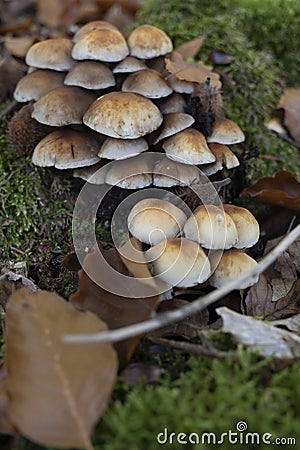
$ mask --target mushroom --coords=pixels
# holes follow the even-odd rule
[[[153,185],[160,187],[170,187],[178,185],[185,186],[190,186],[194,183],[200,180],[200,174],[199,170],[195,166],[187,164],[183,164],[178,162],[173,161],[166,157],[163,158],[154,165],[153,172]]]
[[[234,222],[230,216],[220,208],[214,205],[202,205],[196,208],[196,209],[184,225],[184,234],[186,238],[191,239],[199,243],[205,248],[214,250],[227,249],[235,246],[238,241],[238,233]]]
[[[205,253],[198,243],[184,238],[172,238],[160,242],[156,245],[145,252],[145,258],[151,266],[154,274],[161,280],[169,284],[170,287],[176,286],[185,288],[193,286],[206,281],[210,277],[211,273],[210,263]]]
[[[65,79],[64,84],[66,85],[84,87],[82,88],[97,90],[101,89],[105,89],[112,86],[115,86],[116,82],[112,72],[106,65],[100,62],[94,61],[84,61],[80,62],[77,62],[68,73]]]
[[[130,55],[142,59],[150,59],[155,58],[159,56],[164,55],[172,51],[173,47],[172,42],[168,36],[164,32],[158,28],[150,25],[141,25],[132,31],[128,38],[128,44],[130,51]]]
[[[89,166],[82,167],[74,169],[73,173],[73,177],[77,178],[81,178],[83,180],[87,181],[92,184],[100,185],[105,184],[105,179],[109,166],[108,161],[103,159],[96,163],[96,164]]]
[[[216,288],[220,288],[228,283],[253,270],[257,266],[257,262],[252,258],[243,252],[239,250],[230,250],[223,253],[209,281],[210,285]],[[259,275],[257,275],[250,277],[239,285],[239,289],[245,289],[253,285],[258,281]],[[213,266],[215,261],[215,259],[219,259],[219,257],[215,255],[210,259]]]
[[[131,210],[127,218],[128,228],[132,235],[140,241],[148,244],[155,245],[167,238],[176,237],[181,231],[183,226],[187,219],[185,213],[175,205],[168,201],[155,198],[148,198],[138,202]]]
[[[134,92],[142,95],[148,98],[157,98],[166,97],[170,95],[173,91],[170,86],[159,72],[151,69],[144,69],[135,72],[129,75],[125,80],[122,85],[122,92]]]
[[[158,142],[179,132],[191,126],[196,120],[190,115],[182,112],[174,112],[176,113],[165,114],[163,117],[163,122],[159,130],[153,134],[157,134],[153,140],[153,144],[157,144]]]
[[[118,161],[114,161],[111,165],[107,173],[105,180],[107,184],[120,187],[124,189],[140,189],[149,186],[152,182],[152,177],[153,165],[151,159],[148,154],[142,154],[135,157],[130,158]]]
[[[27,65],[37,68],[44,69],[50,69],[58,71],[67,71],[73,66],[74,62],[71,55],[73,44],[71,40],[63,38],[56,38],[38,42],[31,46],[26,55],[25,60]]]
[[[225,118],[217,118],[213,124],[212,133],[207,138],[207,143],[216,143],[228,145],[236,144],[244,141],[245,137],[243,132],[237,124],[229,119]]]
[[[104,142],[99,152],[99,157],[108,159],[119,160],[129,158],[137,155],[147,150],[148,146],[147,142],[144,138],[132,139],[125,139],[107,138]]]
[[[14,93],[14,97],[17,102],[27,102],[33,100],[37,100],[45,94],[51,90],[57,87],[61,87],[64,85],[65,73],[44,69],[46,70],[36,70],[33,72],[22,77],[17,84]]]
[[[209,176],[223,169],[224,165],[228,169],[236,168],[240,164],[238,159],[234,153],[227,146],[223,144],[214,143],[210,143],[208,146],[215,157],[216,161],[212,163],[199,167],[205,175]]]
[[[128,56],[125,58],[119,63],[114,67],[113,72],[117,74],[122,73],[132,73],[140,70],[147,69],[147,68],[146,64],[142,61],[136,58],[131,56]]]
[[[184,113],[187,105],[185,100],[182,95],[179,94],[175,92],[173,92],[170,96],[163,98],[157,100],[156,103],[160,110],[162,114],[166,114],[173,113],[177,112]]]
[[[230,215],[236,226],[238,234],[238,240],[234,247],[239,249],[251,247],[257,243],[260,234],[259,225],[257,221],[251,212],[245,208],[233,205],[228,204],[224,204],[223,207],[225,212]]]
[[[95,20],[97,21],[92,21],[84,25],[74,34],[73,38],[73,42],[77,42],[82,36],[95,30],[102,29],[110,29],[117,30],[117,27],[116,27],[112,24],[106,21],[100,20]]]

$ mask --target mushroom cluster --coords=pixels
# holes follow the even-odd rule
[[[171,287],[190,287],[206,281],[213,287],[219,287],[253,269],[257,262],[245,253],[246,249],[253,246],[259,240],[259,226],[253,215],[245,208],[224,203],[223,208],[213,205],[200,205],[188,218],[185,211],[168,201],[155,198],[147,198],[136,203],[130,211],[127,219],[128,229],[131,235],[146,245],[145,258],[149,264],[154,275]],[[250,278],[239,286],[242,290],[256,282],[258,278]]]
[[[239,161],[228,146],[244,141],[244,135],[239,126],[224,116],[222,108],[212,108],[213,98],[221,98],[220,90],[221,84],[219,75],[203,64],[195,64],[193,76],[182,77],[180,68],[185,64],[182,56],[174,50],[171,40],[162,30],[150,25],[142,25],[133,30],[127,40],[115,26],[103,21],[94,21],[85,25],[70,39],[61,38],[45,40],[32,45],[25,56],[29,67],[28,72],[17,84],[14,95],[17,102],[33,102],[32,118],[40,124],[54,129],[34,147],[32,162],[38,166],[53,166],[59,169],[75,169],[74,176],[87,179],[101,167],[113,160],[108,171],[98,178],[94,177],[94,183],[105,183],[131,189],[141,188],[152,184],[162,187],[168,187],[178,184],[188,185],[199,180],[194,166],[198,166],[206,176],[210,176],[225,166],[230,169],[239,165]],[[123,178],[133,165],[144,175],[143,180],[137,180],[129,174],[129,181]],[[155,152],[164,157],[156,161],[155,168],[147,156],[147,152]],[[211,119],[207,128],[199,126],[199,114],[205,116],[210,115]],[[122,179],[117,178],[122,173]]]

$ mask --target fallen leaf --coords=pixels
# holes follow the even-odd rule
[[[4,361],[3,358],[0,362],[0,433],[17,434],[16,430],[9,418],[7,411],[9,402],[9,398],[4,386],[7,375],[7,371],[4,365]]]
[[[14,293],[7,304],[6,325],[6,347],[5,362],[8,374],[5,384],[5,389],[9,397],[8,416],[20,433],[31,440],[46,446],[82,448],[92,449],[89,437],[93,427],[104,412],[109,401],[117,370],[117,361],[115,352],[110,344],[72,345],[63,343],[62,337],[66,334],[100,332],[107,329],[105,323],[89,312],[81,313],[56,294],[44,291],[31,292],[24,287]]]
[[[290,134],[296,142],[300,143],[300,129],[299,125],[300,119],[300,88],[287,88],[284,92],[279,101],[278,108],[284,108],[284,123],[288,130]]]
[[[300,313],[285,319],[277,320],[273,322],[272,321],[272,325],[286,328],[290,331],[297,333],[299,336],[300,330]]]
[[[257,351],[260,355],[265,357],[272,356],[277,359],[292,360],[300,356],[300,337],[293,333],[276,327],[262,321],[248,316],[241,315],[225,307],[221,307],[216,310],[223,320],[222,331],[231,334],[235,342],[246,346],[252,350]]]
[[[280,171],[276,173],[274,177],[266,177],[261,179],[252,186],[245,189],[241,192],[241,197],[249,197],[256,200],[277,205],[296,211],[300,211],[300,184],[293,174],[287,171]]]
[[[209,58],[212,62],[213,64],[220,65],[227,65],[234,61],[235,59],[235,57],[221,50],[212,50],[210,53]]]
[[[175,51],[180,54],[183,58],[184,60],[193,59],[196,57],[203,44],[204,40],[204,36],[197,38],[189,41],[176,48]]]

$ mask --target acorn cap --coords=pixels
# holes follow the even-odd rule
[[[210,150],[207,145],[204,135],[196,129],[188,128],[174,135],[164,142],[162,146],[169,158],[182,163],[196,165],[210,163],[215,161],[215,157]]]
[[[139,138],[156,129],[161,125],[163,118],[158,108],[148,99],[138,94],[121,92],[113,92],[104,95],[96,100],[90,107],[85,114],[83,120],[86,125],[95,130],[108,136],[116,138],[133,139]]]
[[[242,251],[235,250],[231,250],[223,253],[219,262],[214,272],[209,281],[210,285],[216,288],[220,288],[232,281],[249,272],[254,269],[257,265],[256,261]],[[244,289],[250,287],[258,281],[259,275],[255,275],[257,276],[252,277],[241,283],[238,289]],[[213,257],[212,262],[213,263]]]
[[[67,169],[92,165],[99,161],[97,154],[99,150],[99,142],[87,132],[78,131],[62,128],[62,129],[52,132],[39,142],[39,144],[35,147],[32,158],[33,165],[34,164],[41,167],[48,167],[53,166],[59,169]]]
[[[173,161],[166,157],[159,161],[154,165],[153,172],[153,185],[160,187],[170,187],[178,185],[185,186],[189,186],[196,182],[200,180],[200,175],[199,170],[195,166],[187,164],[183,164],[178,162]]]
[[[159,108],[161,112],[161,113],[166,114],[178,112],[184,113],[187,105],[185,100],[182,95],[179,94],[175,92],[173,92],[169,97],[163,98],[157,100],[156,103]]]
[[[191,239],[197,242],[205,248],[214,250],[227,249],[235,246],[238,240],[238,233],[234,222],[230,216],[221,209],[214,205],[202,205],[197,207],[184,226],[184,234],[186,238]]]
[[[130,55],[142,59],[150,59],[155,58],[159,56],[164,55],[172,51],[173,47],[172,42],[168,36],[163,31],[156,27],[149,25],[141,25],[131,32],[128,38],[128,44],[130,51]]]
[[[134,92],[142,95],[148,98],[157,98],[166,97],[170,95],[173,91],[162,75],[158,72],[154,70],[150,69],[144,69],[133,73],[128,76],[123,82],[121,90],[124,92]]]
[[[126,189],[139,189],[148,186],[152,183],[152,173],[153,165],[151,159],[148,154],[142,154],[135,157],[113,162],[110,166],[105,181],[108,184]]]
[[[113,73],[132,73],[140,70],[147,69],[147,68],[146,64],[142,61],[136,58],[131,56],[127,56],[127,57],[115,66],[113,70]]]
[[[37,68],[46,69],[50,69],[60,71],[68,71],[73,66],[74,62],[71,55],[73,44],[71,40],[63,38],[54,38],[52,39],[48,39],[44,41],[39,42],[31,46],[26,55],[25,61],[27,65]]]
[[[136,203],[129,213],[127,221],[128,228],[132,235],[140,241],[151,245],[155,245],[167,238],[175,237],[180,234],[183,226],[187,219],[185,213],[179,208],[168,201],[155,198],[147,198]]]
[[[16,86],[14,93],[14,99],[18,102],[27,102],[33,100],[38,100],[42,96],[54,88],[63,86],[64,84],[65,73],[49,70],[36,70],[31,73],[26,75],[20,79]]]
[[[98,154],[99,157],[104,158],[111,160],[119,160],[129,158],[137,155],[147,150],[148,146],[147,140],[143,138],[133,139],[125,139],[107,138],[104,142]]]
[[[92,21],[84,25],[74,34],[73,38],[73,42],[77,42],[82,36],[95,30],[102,29],[111,29],[116,30],[118,31],[117,27],[110,23],[106,21],[100,20],[95,20],[97,21]]]
[[[236,167],[240,164],[238,159],[236,155],[224,144],[211,143],[207,145],[216,158],[216,161],[201,167],[201,169],[205,175],[209,176],[223,169],[224,165],[227,169],[231,169]]]
[[[129,53],[126,41],[123,35],[117,30],[106,28],[100,28],[84,34],[78,40],[75,44],[72,51],[72,57],[76,60],[81,60],[90,59],[105,62],[117,62],[123,60]]]
[[[236,144],[244,141],[245,137],[243,132],[237,124],[229,119],[225,118],[217,118],[213,124],[212,133],[207,138],[207,143],[216,143],[228,145]]]
[[[112,86],[115,86],[116,83],[112,72],[107,66],[102,63],[95,61],[84,61],[82,62],[77,62],[72,68],[67,75],[64,82],[65,85],[76,86],[83,87],[83,88],[96,90],[101,89],[105,89]]]
[[[252,213],[245,208],[233,205],[228,204],[224,204],[223,207],[225,212],[230,215],[236,226],[238,234],[238,240],[234,247],[239,249],[251,247],[257,243],[260,234],[259,225]]]
[[[172,238],[160,242],[156,245],[145,252],[145,258],[151,264],[153,273],[160,279],[172,286],[185,287],[183,288],[194,286],[207,280],[211,274],[210,263],[205,253],[198,243],[192,241],[184,238]]]
[[[159,130],[157,130],[157,135],[153,141],[153,144],[157,144],[161,140],[171,136],[191,126],[196,120],[190,115],[185,113],[179,112],[167,114],[163,115],[163,122]]]
[[[62,126],[72,124],[78,124],[82,123],[83,115],[95,99],[96,95],[77,87],[66,86],[64,87],[59,87],[52,90],[40,98],[34,105],[32,117],[41,123],[52,126]]]
[[[73,177],[78,178],[80,178],[92,184],[100,185],[105,184],[105,179],[108,169],[108,163],[109,161],[103,159],[103,160],[98,161],[96,164],[79,168],[74,169],[73,173]]]

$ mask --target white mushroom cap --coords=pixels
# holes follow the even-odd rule
[[[181,94],[190,94],[194,93],[195,89],[198,85],[198,83],[185,81],[186,80],[180,80],[174,75],[169,75],[168,78],[167,78],[174,92]]]
[[[184,212],[176,206],[167,201],[155,198],[148,198],[138,202],[131,210],[127,218],[128,228],[132,235],[142,242],[149,244],[154,245],[167,238],[175,237],[180,233],[187,218]]]
[[[138,94],[121,92],[114,92],[104,95],[96,100],[87,111],[84,116],[83,120],[86,125],[95,130],[108,136],[116,138],[135,139],[143,136],[155,130],[161,125],[163,118],[159,110],[152,101]]]
[[[168,158],[163,158],[154,165],[153,172],[153,185],[160,187],[170,187],[178,185],[189,186],[196,182],[200,180],[200,174],[199,170],[195,166],[187,164],[183,164],[178,162],[173,161]]]
[[[64,84],[65,73],[49,70],[36,70],[31,73],[26,75],[20,79],[16,86],[14,93],[14,97],[16,101],[21,102],[27,102],[33,100],[38,100],[42,96],[54,88],[63,86]]]
[[[95,61],[84,61],[80,62],[77,62],[69,72],[66,77],[64,83],[65,85],[76,86],[82,87],[88,89],[95,89],[93,90],[104,89],[113,86],[116,84],[112,71],[108,67],[102,63]]]
[[[223,169],[224,165],[228,169],[236,168],[240,164],[238,159],[234,153],[227,146],[223,144],[211,143],[207,145],[216,158],[216,161],[201,167],[201,169],[205,175],[209,176]]]
[[[97,154],[99,150],[99,144],[97,140],[87,132],[75,131],[76,130],[62,128],[51,133],[41,140],[34,150],[32,158],[32,162],[37,166],[46,167],[54,166],[58,169],[66,169],[92,165],[99,161]]]
[[[95,94],[85,91],[82,88],[65,86],[66,87],[59,87],[52,90],[40,98],[34,105],[32,117],[41,123],[52,126],[62,126],[72,124],[78,124],[82,123],[83,115],[95,99]]]
[[[132,73],[140,70],[147,69],[147,68],[146,64],[142,61],[136,58],[131,56],[127,56],[127,57],[115,66],[113,70],[113,73]]]
[[[39,42],[31,46],[26,55],[26,65],[34,67],[44,69],[50,69],[60,71],[67,71],[73,66],[74,62],[71,55],[73,44],[71,40],[63,38],[54,38]]]
[[[169,158],[182,163],[196,165],[210,163],[215,161],[215,157],[210,150],[207,145],[204,135],[196,129],[189,128],[174,135],[164,142],[162,146]]]
[[[118,161],[114,161],[111,165],[106,176],[105,181],[107,184],[120,187],[124,189],[139,189],[148,186],[152,183],[152,176],[153,164],[148,154],[142,154],[135,157],[130,158]]]
[[[209,281],[211,286],[216,288],[220,288],[230,282],[251,271],[257,266],[257,262],[249,256],[241,251],[235,250],[231,250],[223,253],[219,262],[214,272]],[[250,287],[258,281],[259,275],[254,276],[256,277],[252,277],[240,284],[239,289],[244,289]]]
[[[244,141],[245,137],[243,132],[237,124],[229,119],[225,118],[217,118],[213,124],[212,133],[207,138],[207,143],[216,143],[228,145],[236,144]]]
[[[216,250],[223,249],[227,249],[235,246],[238,240],[238,233],[234,222],[228,214],[227,214],[221,209],[214,205],[200,205],[193,213],[184,225],[184,233],[185,237],[200,243],[204,248]]]
[[[154,140],[153,139],[153,144],[157,144],[161,140],[171,136],[191,126],[196,120],[190,115],[185,113],[177,112],[174,113],[166,114],[163,117],[163,122],[160,129],[158,130],[158,134]]]
[[[112,160],[120,160],[132,157],[137,155],[147,150],[148,146],[147,140],[143,138],[133,139],[125,139],[107,138],[104,142],[99,152],[99,157],[108,159]]]
[[[101,29],[96,29],[88,33],[84,33],[75,44],[72,51],[72,57],[76,60],[81,60],[90,59],[105,62],[118,62],[125,58],[129,53],[126,41],[123,35],[118,30],[107,28],[99,28]]]
[[[160,29],[150,25],[141,25],[131,32],[128,38],[128,44],[130,51],[130,55],[142,59],[150,59],[155,58],[159,56],[164,55],[172,51],[173,47],[172,42],[168,36]]]
[[[89,183],[97,185],[101,185],[105,184],[105,179],[109,166],[108,161],[106,160],[101,160],[94,165],[78,168],[73,171],[73,177],[82,179],[89,182]]]
[[[158,99],[156,102],[161,112],[161,113],[166,114],[173,113],[177,112],[184,113],[185,109],[187,105],[185,100],[182,95],[179,94],[175,92],[174,91],[171,95],[165,98]]]
[[[228,204],[224,204],[223,207],[225,212],[230,215],[236,226],[238,234],[238,240],[234,247],[241,249],[251,247],[257,243],[260,234],[259,225],[252,213],[245,208],[233,205]]]
[[[159,243],[145,252],[145,257],[148,262],[151,263],[154,274],[160,279],[172,286],[185,287],[190,287],[202,283],[208,279],[211,274],[211,270],[209,261],[203,250],[198,243],[192,241],[184,238],[172,238]]]
[[[173,91],[171,87],[160,73],[154,70],[150,69],[144,69],[135,72],[129,75],[124,81],[122,85],[122,92],[134,92],[142,95],[148,98],[157,98],[166,97],[170,95]]]
[[[73,42],[77,42],[83,35],[91,32],[92,31],[100,29],[111,29],[116,30],[118,31],[117,27],[107,21],[97,20],[98,21],[93,21],[89,22],[81,27],[75,34],[73,37]]]

